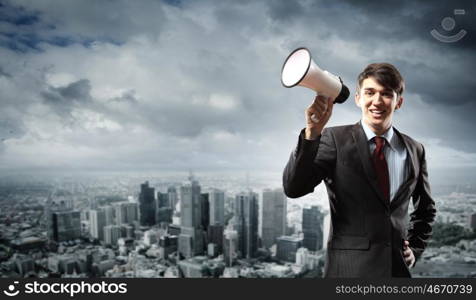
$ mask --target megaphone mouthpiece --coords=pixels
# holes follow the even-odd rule
[[[339,79],[341,83],[341,89],[337,97],[335,98],[334,103],[338,103],[340,104],[346,101],[348,98],[350,94],[350,92],[347,86],[345,85],[344,84],[341,78],[339,76]]]

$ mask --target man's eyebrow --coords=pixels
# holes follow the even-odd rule
[[[380,91],[383,92],[393,93],[393,90],[389,88],[385,88]],[[372,87],[365,87],[364,90],[374,91],[378,90],[376,88]]]

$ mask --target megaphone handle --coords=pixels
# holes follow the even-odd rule
[[[316,114],[313,114],[311,115],[311,119],[314,123],[318,123],[319,121],[315,115]]]
[[[311,120],[315,123],[318,123],[319,121],[319,119],[314,115],[316,114],[312,114],[311,116]],[[329,97],[324,94],[320,94],[316,92],[316,96],[320,96],[319,95],[326,98],[326,99]]]

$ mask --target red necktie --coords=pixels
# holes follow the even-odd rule
[[[389,173],[387,164],[384,153],[385,139],[381,137],[376,136],[374,139],[376,147],[373,153],[372,158],[376,172],[378,183],[383,194],[385,198],[385,200],[390,201]]]

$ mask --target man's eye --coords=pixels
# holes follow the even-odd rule
[[[365,95],[373,95],[374,93],[370,91],[365,91]]]

